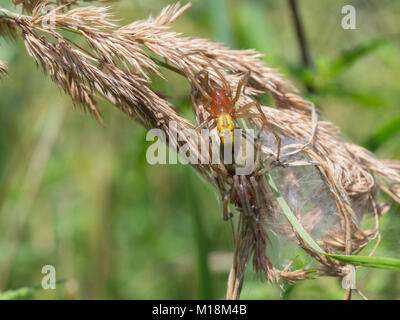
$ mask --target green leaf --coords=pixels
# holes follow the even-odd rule
[[[308,233],[303,227],[294,214],[290,208],[286,201],[281,195],[274,181],[269,173],[267,173],[266,176],[267,181],[278,203],[282,209],[286,217],[302,239],[311,247],[318,252],[336,260],[350,264],[366,267],[372,267],[376,268],[396,270],[400,270],[400,259],[372,257],[366,256],[347,255],[329,254],[323,251],[320,247]]]
[[[377,257],[363,256],[347,255],[349,256],[342,255],[328,254],[324,254],[327,256],[339,261],[355,265],[384,269],[396,270],[400,270],[400,259],[388,258]]]
[[[10,300],[27,299],[31,297],[33,293],[38,289],[34,288],[24,287],[14,290],[8,290],[4,292],[0,292],[0,300]]]
[[[388,42],[390,38],[384,37],[386,38],[381,38],[375,39],[359,45],[353,48],[342,53],[341,55],[331,62],[330,67],[330,76],[336,76],[348,68],[353,64],[359,60],[359,59],[376,50]]]
[[[400,116],[398,116],[393,118],[388,121],[377,130],[374,135],[369,138],[364,144],[369,150],[374,151],[389,140],[397,135],[400,131]]]
[[[361,106],[374,109],[380,108],[381,109],[385,108],[389,106],[387,99],[383,96],[381,92],[371,91],[357,91],[351,90],[347,88],[338,82],[327,86],[321,91],[326,94],[338,96],[347,99],[351,99],[351,101],[359,103]]]

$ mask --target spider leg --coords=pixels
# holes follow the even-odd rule
[[[241,113],[246,111],[255,105],[255,102],[252,102],[248,103],[245,105],[236,109],[235,112],[236,113]]]
[[[200,92],[203,96],[204,97],[207,99],[207,104],[206,102],[207,107],[212,101],[212,99],[211,97],[206,90],[203,89],[193,75],[189,72],[187,72],[187,76],[188,76],[192,83]]]
[[[196,127],[193,129],[197,132],[198,132],[204,127],[210,123],[214,118],[213,116],[209,116],[208,118],[201,123]]]
[[[234,114],[233,113],[232,118],[236,119],[243,118],[255,118],[253,117],[259,118],[268,129],[269,129],[276,139],[277,143],[277,157],[276,162],[280,162],[281,139],[268,121],[265,115],[261,109],[260,105],[256,102],[252,102],[236,110]],[[249,113],[241,113],[244,111],[248,110],[251,106],[256,106],[259,112],[259,114]]]
[[[237,102],[240,96],[243,87],[244,89],[246,85],[247,85],[250,74],[250,71],[247,71],[241,78],[238,83],[235,96],[233,100],[233,102],[234,106]]]
[[[210,131],[214,129],[218,124],[218,123],[216,120],[209,128]]]
[[[227,221],[233,217],[233,215],[230,208],[229,204],[230,200],[230,192],[226,192],[223,198],[223,220]]]
[[[205,70],[204,73],[203,83],[203,87],[205,88],[207,92],[210,92],[209,79],[209,72]]]
[[[186,56],[195,54],[199,54],[207,63],[211,68],[215,71],[222,82],[225,90],[229,96],[233,96],[232,95],[231,89],[229,84],[223,75],[218,69],[204,53],[205,52],[199,51],[195,51],[188,54],[185,54]]]
[[[261,108],[260,104],[256,102],[254,102],[260,114],[264,121],[264,123],[271,132],[275,137],[277,141],[277,159],[276,159],[279,164],[280,161],[280,157],[281,143],[281,139],[279,136],[268,121],[264,113]]]
[[[223,181],[223,179],[221,176],[221,174],[228,178],[228,180],[229,180],[231,176],[226,168],[223,163],[223,160],[218,162],[217,164],[213,164],[212,161],[214,159],[210,159],[215,171],[217,172],[218,177],[221,181],[220,185],[225,189]],[[211,156],[213,154],[212,150],[212,146],[210,142],[209,147],[209,151]],[[215,124],[212,126],[215,127]]]
[[[232,94],[230,86],[226,79],[223,75],[218,69],[204,53],[200,52],[200,54],[207,62],[212,69],[216,72],[223,84],[225,90],[230,98],[232,95]]]
[[[259,170],[256,174],[256,176],[261,176],[263,175],[274,168],[278,166],[279,163],[278,162],[274,162],[272,163],[267,167]]]
[[[255,161],[255,166],[254,164],[253,172],[257,172],[257,169],[258,171],[261,155],[261,145],[262,147],[260,136],[262,131],[264,127],[264,124],[259,131],[257,137],[257,145]]]
[[[209,72],[206,70],[208,69],[203,69],[197,73],[194,78],[195,78],[197,82],[202,84],[203,87],[207,93],[210,92],[209,79]],[[204,77],[200,80],[200,76],[203,75],[204,73]]]
[[[223,159],[222,162],[219,163],[219,168],[221,171],[224,176],[225,174],[225,177],[229,177],[231,176],[223,163]]]
[[[208,93],[209,91],[208,76],[208,72],[206,69],[202,69],[194,78],[189,72],[187,75],[191,80],[191,81],[194,85],[207,100],[203,107],[208,113],[211,113],[211,110],[209,108],[212,102],[212,99]],[[207,120],[211,118],[209,117],[203,122],[194,129],[198,131],[208,123]],[[205,78],[204,76],[203,81],[202,85],[205,87],[205,91],[199,84],[199,76],[203,73],[205,73]],[[193,105],[197,104],[197,102],[193,91],[192,90],[191,96]]]
[[[259,189],[259,184],[254,176],[251,176],[250,179],[251,185],[252,185],[255,196],[255,209],[257,210],[260,208],[262,208],[262,203],[261,198],[262,200]]]
[[[218,184],[221,189],[225,191],[226,190],[225,187],[224,180],[222,176],[221,171],[223,171],[222,169],[220,172],[218,165],[216,164],[212,164],[211,162],[212,169],[213,167],[214,172],[212,173]],[[211,155],[211,151],[210,149],[210,153]]]
[[[280,163],[281,140],[279,136],[269,123],[265,121],[265,118],[264,118],[258,114],[250,113],[240,113],[242,114],[237,114],[232,116],[233,119],[255,118],[259,118],[262,122],[263,120],[263,126],[260,128],[259,135],[266,126],[269,129],[274,136],[277,142],[277,155],[276,162]]]

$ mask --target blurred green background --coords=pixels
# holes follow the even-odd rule
[[[101,111],[106,124],[103,128],[90,116],[73,108],[71,101],[37,68],[19,40],[15,43],[0,38],[0,60],[8,62],[10,77],[0,82],[0,291],[40,285],[42,266],[49,264],[55,266],[58,280],[66,279],[57,285],[57,290],[34,290],[32,297],[38,299],[161,299],[224,298],[232,248],[230,225],[222,221],[218,195],[187,165],[148,165],[144,154],[150,143],[145,141],[146,131],[111,105],[103,104]],[[347,139],[369,148],[382,158],[400,159],[400,113],[398,103],[400,99],[400,60],[399,31],[400,1],[373,0],[351,1],[331,0],[325,1],[299,0],[299,7],[312,61],[308,67],[303,67],[288,0],[193,0],[193,5],[174,25],[174,29],[189,36],[205,37],[238,49],[254,48],[263,53],[268,64],[277,68],[298,86],[302,94],[316,103],[322,110],[323,117],[339,125]],[[249,270],[241,298],[258,299],[341,299],[344,293],[337,278],[323,278],[302,282],[284,289],[268,285]],[[370,299],[400,299],[400,274],[392,271],[358,269],[357,286]],[[170,0],[121,0],[113,5],[115,14],[125,23],[157,14]],[[397,205],[381,221],[383,239],[376,256],[400,257],[400,211]],[[188,98],[190,87],[183,78],[165,70],[169,83],[155,80],[155,86],[171,97],[187,116],[191,114]],[[357,10],[357,30],[344,30],[341,26],[341,7],[351,3]],[[0,0],[0,5],[13,10],[10,1]]]

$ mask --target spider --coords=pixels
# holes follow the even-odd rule
[[[241,202],[254,203],[259,203],[259,201],[255,201],[258,197],[256,177],[262,175],[267,169],[258,170],[261,153],[261,142],[260,135],[264,128],[268,128],[275,137],[277,141],[277,152],[276,163],[280,163],[281,139],[269,123],[259,103],[255,102],[251,102],[241,107],[235,108],[237,102],[248,81],[250,75],[249,71],[244,74],[237,85],[235,96],[233,96],[230,85],[220,71],[215,67],[204,53],[198,52],[207,63],[216,73],[222,82],[224,88],[216,87],[211,87],[209,81],[209,72],[205,69],[201,70],[194,78],[189,72],[188,75],[191,81],[201,94],[203,99],[205,111],[209,112],[209,117],[207,118],[195,128],[197,132],[214,121],[210,129],[217,127],[218,134],[220,138],[222,146],[228,143],[234,144],[234,132],[235,126],[234,119],[253,118],[259,118],[262,122],[262,126],[259,130],[255,165],[250,175],[250,179],[253,190],[249,187],[244,188],[243,185],[233,171],[228,169],[227,173],[232,176],[236,189],[246,189],[233,196],[234,188],[223,196],[224,206],[224,220],[228,220],[232,215],[229,209],[229,201],[232,200],[240,206],[239,197]],[[250,113],[249,110],[253,107],[257,107],[258,113]],[[205,75],[200,82],[199,79],[203,73]],[[226,142],[226,137],[230,140]],[[262,161],[266,162],[267,158]]]
[[[235,125],[232,119],[257,118],[261,120],[263,124],[259,132],[263,132],[264,128],[268,128],[275,137],[277,141],[277,154],[276,161],[279,162],[281,144],[281,140],[279,136],[268,122],[265,115],[258,102],[251,102],[241,107],[234,108],[239,99],[241,94],[248,82],[250,71],[247,71],[240,80],[237,86],[235,96],[233,96],[230,85],[220,71],[215,67],[204,53],[200,52],[200,54],[207,63],[217,74],[223,84],[223,88],[215,87],[211,87],[209,81],[209,72],[205,69],[200,71],[195,78],[189,73],[188,75],[194,85],[200,92],[205,100],[204,109],[211,115],[194,129],[198,132],[214,120],[217,120],[211,125],[210,129],[217,127],[218,133],[222,143],[226,143],[225,138],[230,137],[231,143],[234,144],[234,133]],[[252,113],[248,112],[252,107],[256,107],[259,113]],[[202,86],[197,79],[203,74]]]

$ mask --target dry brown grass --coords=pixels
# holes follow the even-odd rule
[[[22,4],[24,11],[31,15],[19,15],[0,8],[0,34],[22,39],[28,52],[51,78],[60,87],[70,96],[75,104],[82,106],[102,122],[98,101],[104,98],[148,129],[159,128],[166,132],[173,130],[177,134],[194,126],[161,94],[153,90],[149,75],[154,74],[164,79],[160,67],[166,67],[186,76],[190,73],[194,75],[208,66],[208,62],[196,52],[202,52],[225,75],[234,90],[242,74],[250,70],[250,81],[238,104],[244,105],[259,95],[269,93],[275,101],[275,106],[262,106],[263,111],[272,125],[281,135],[298,142],[294,147],[297,153],[306,154],[307,165],[316,167],[340,217],[339,225],[328,232],[319,244],[328,252],[341,251],[347,254],[357,252],[373,239],[379,236],[378,219],[387,209],[389,205],[376,203],[378,188],[400,203],[400,163],[396,161],[381,161],[362,147],[341,140],[339,129],[331,122],[318,120],[313,112],[313,105],[298,95],[294,86],[280,75],[278,71],[265,65],[260,59],[261,55],[253,50],[232,50],[209,40],[183,36],[169,27],[190,5],[181,6],[177,4],[166,7],[157,17],[134,22],[122,27],[116,25],[108,7],[91,6],[71,9],[65,1],[58,1],[62,6],[48,14],[41,14],[44,2],[40,0],[24,1],[20,0],[13,3]],[[246,176],[225,176],[220,167],[207,164],[192,165],[213,185],[221,192],[221,198],[236,191],[240,200],[229,199],[240,213],[235,239],[235,256],[228,285],[227,297],[231,299],[239,298],[246,267],[252,257],[255,269],[263,274],[271,282],[300,280],[308,278],[307,270],[294,270],[291,264],[282,270],[277,269],[267,255],[267,237],[266,228],[275,220],[280,209],[263,178],[253,174]],[[320,263],[320,274],[342,276],[346,274],[345,265],[320,254],[308,246],[290,226],[282,226],[279,231],[305,250]],[[377,226],[374,230],[361,230],[359,223],[364,213],[370,211],[376,216]],[[326,213],[322,210],[315,210],[299,218],[305,227],[311,229],[316,220]],[[202,121],[206,115],[197,93],[193,89],[192,98],[197,121]],[[168,144],[179,146],[188,142],[192,154],[200,158],[198,147],[191,140],[181,141],[169,137]],[[79,34],[88,43],[85,49],[67,37],[69,33]],[[51,14],[55,21],[55,29],[44,29],[41,24],[49,19]],[[222,85],[216,73],[209,68],[210,76],[215,85]],[[274,149],[265,146],[264,154],[276,155]],[[261,123],[256,119],[251,119],[251,125],[258,129]],[[6,73],[6,66],[0,62],[0,73]],[[178,122],[177,128],[169,128],[170,121]],[[286,166],[293,167],[300,164],[295,161]],[[254,199],[249,199],[247,194],[255,194]]]

